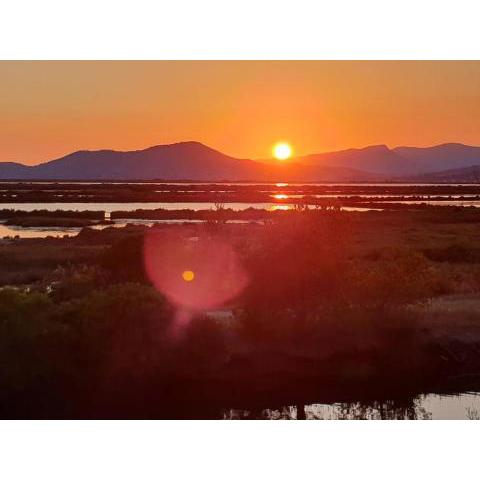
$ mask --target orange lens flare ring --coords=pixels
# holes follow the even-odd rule
[[[195,275],[193,271],[189,270],[185,270],[182,274],[182,277],[184,281],[189,282],[193,281],[195,277]]]
[[[144,262],[146,273],[156,289],[166,296],[169,301],[180,308],[195,311],[199,311],[217,308],[223,306],[236,297],[242,292],[248,283],[247,274],[241,263],[239,256],[233,247],[223,240],[210,238],[207,240],[192,242],[187,239],[169,238],[162,233],[156,232],[151,232],[146,234],[144,242]]]

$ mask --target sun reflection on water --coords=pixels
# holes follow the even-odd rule
[[[286,211],[291,210],[293,207],[290,205],[271,205],[268,210],[271,211],[275,211],[279,210]]]

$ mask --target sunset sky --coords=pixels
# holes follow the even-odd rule
[[[266,158],[271,156],[271,148],[276,141],[285,140],[291,143],[297,155],[375,144],[425,146],[447,142],[460,142],[480,146],[480,62],[372,62],[291,61],[171,62],[33,62],[0,62],[0,161],[17,161],[30,164],[57,158],[74,150],[110,148],[121,150],[139,149],[158,144],[197,140],[237,158]]]

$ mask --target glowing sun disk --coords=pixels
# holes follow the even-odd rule
[[[278,160],[286,160],[291,157],[292,153],[292,149],[290,145],[288,143],[284,142],[278,142],[273,148],[273,156]]]

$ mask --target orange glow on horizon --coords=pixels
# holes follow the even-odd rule
[[[480,61],[142,61],[1,61],[0,66],[0,161],[15,161],[32,164],[57,158],[77,150],[113,149],[118,150],[137,150],[155,145],[196,140],[235,158],[254,159],[271,158],[271,145],[280,138],[287,138],[295,148],[295,156],[382,144],[390,146],[430,146],[442,143],[457,142],[473,145],[480,145]]]

